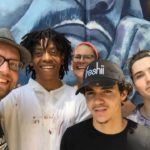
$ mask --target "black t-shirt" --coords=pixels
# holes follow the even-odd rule
[[[129,129],[136,125],[136,123],[131,122],[133,121],[128,121],[128,123],[126,127],[122,132],[115,134],[111,135],[109,134],[105,134],[98,131],[93,127],[92,123],[92,119],[90,119],[85,121],[68,128],[63,136],[61,144],[61,150],[129,150],[127,147],[127,134]]]

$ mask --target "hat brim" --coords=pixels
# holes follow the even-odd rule
[[[79,93],[83,93],[84,95],[85,89],[86,87],[96,85],[96,86],[100,86],[104,88],[108,88],[111,87],[117,83],[117,80],[112,79],[103,77],[101,77],[97,79],[92,78],[94,79],[86,79],[83,83],[81,87],[77,90],[75,94],[77,95]]]
[[[22,59],[20,59],[23,64],[23,67],[26,67],[31,61],[31,55],[29,51],[24,47],[8,39],[2,38],[0,38],[0,41],[7,43],[17,48],[19,51],[21,58]]]

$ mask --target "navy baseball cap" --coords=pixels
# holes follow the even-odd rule
[[[125,79],[122,69],[115,63],[111,61],[107,60],[100,60],[102,59],[94,61],[87,66],[84,72],[83,78],[83,82],[81,86],[76,92],[77,95],[79,92],[84,93],[84,91],[85,87],[93,85],[98,85],[104,87],[112,87],[114,84],[123,82]]]

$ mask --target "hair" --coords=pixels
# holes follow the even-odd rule
[[[128,94],[125,100],[124,100],[125,102],[128,98],[128,97],[132,91],[133,89],[132,85],[129,83],[125,81],[120,82],[122,83],[118,83],[118,87],[121,94],[125,89],[128,93],[126,94]]]
[[[60,50],[61,55],[65,56],[64,57],[64,64],[62,65],[61,66],[59,73],[59,78],[62,79],[63,79],[64,75],[67,74],[67,73],[69,69],[69,63],[71,56],[71,45],[70,41],[65,38],[64,34],[57,32],[54,30],[50,28],[46,28],[48,29],[44,29],[36,31],[35,31],[28,33],[23,37],[21,42],[20,44],[25,47],[29,50],[33,58],[33,55],[34,49],[37,43],[42,39],[48,38],[49,40],[53,42],[58,50]],[[34,80],[36,77],[36,73],[33,67],[34,66],[28,65],[26,68],[26,73],[28,76],[31,72],[31,76]]]
[[[132,67],[134,63],[140,59],[144,58],[145,57],[150,57],[150,50],[143,50],[141,51],[140,51],[133,55],[132,58],[130,58],[128,66],[129,70],[129,73],[132,80],[133,80]]]

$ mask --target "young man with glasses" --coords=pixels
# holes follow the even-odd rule
[[[71,53],[71,46],[69,41],[61,34],[49,28],[47,29],[40,30],[38,31],[34,31],[25,35],[21,44],[30,50],[32,57],[31,64],[27,66],[27,70],[31,75],[31,77],[28,84],[14,90],[5,98],[1,104],[1,115],[3,118],[3,123],[8,141],[8,145],[11,150],[60,150],[60,143],[62,135],[67,128],[72,125],[83,120],[89,116],[89,112],[85,104],[85,97],[81,94],[77,96],[75,94],[75,89],[72,87],[67,85],[61,80],[68,71],[69,60]],[[10,129],[10,124],[12,125]]]
[[[149,140],[150,136],[150,130],[144,126],[137,125],[136,123],[126,119],[122,118],[121,108],[122,102],[126,100],[128,95],[132,91],[132,86],[126,82],[122,70],[118,66],[118,65],[110,61],[106,60],[100,60],[90,63],[86,68],[84,74],[83,82],[81,86],[77,91],[76,94],[81,93],[85,94],[87,105],[92,115],[92,118],[75,125],[67,129],[62,138],[61,146],[60,150],[96,150],[100,149],[109,150],[150,150],[150,144]]]
[[[15,42],[11,33],[8,28],[0,28],[0,99],[4,98],[10,91],[16,87],[17,79],[18,81],[18,73],[20,68],[24,67],[30,63],[31,58],[30,53],[27,49],[22,46],[19,45]],[[0,150],[5,150],[8,148],[5,140],[3,131],[0,125]],[[10,126],[11,128],[11,125]]]

